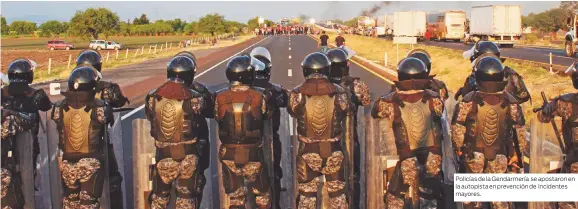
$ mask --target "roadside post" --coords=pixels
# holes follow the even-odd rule
[[[141,49],[141,57],[144,53],[144,46],[142,46]]]
[[[384,54],[384,67],[387,67],[388,61],[388,55],[386,51]]]
[[[168,42],[165,42],[165,51],[168,47]]]
[[[110,52],[107,52],[106,60],[107,64],[109,62],[109,58]]]
[[[125,56],[125,59],[129,58],[128,57],[129,49],[127,48]]]
[[[170,43],[170,50],[172,50],[172,44],[174,43]]]
[[[148,54],[152,53],[151,52],[152,46],[149,46],[149,49]]]
[[[158,53],[157,52],[157,45],[155,45],[154,50],[154,54]]]
[[[69,71],[71,62],[72,56],[73,55],[69,55],[68,63],[67,68]]]
[[[49,58],[48,70],[48,74],[51,74],[51,70],[52,58]]]
[[[552,52],[550,52],[549,55],[549,70],[552,75],[553,73],[553,68],[552,64],[553,66],[552,57]]]
[[[415,37],[394,37],[393,39],[393,43],[396,44],[396,63],[398,63],[400,59],[399,58],[399,45],[402,44],[409,44],[412,46],[414,45],[412,44],[417,44],[417,38]]]
[[[161,44],[161,47],[159,51],[163,52],[161,51],[163,51],[163,46],[165,45]]]
[[[139,51],[138,47],[137,50],[136,49],[135,53],[133,57],[136,58],[137,55]]]
[[[118,49],[114,50],[116,51],[116,55],[115,59],[119,60],[118,59],[119,51]]]

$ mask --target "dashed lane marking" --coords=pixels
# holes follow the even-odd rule
[[[291,47],[289,47],[289,51],[291,51]]]
[[[269,38],[270,37],[267,37],[255,43],[244,49],[229,57],[220,62],[208,69],[200,73],[194,77],[195,79],[201,76],[215,68],[228,60],[236,56],[258,44]],[[143,109],[144,109],[145,105],[144,104],[126,114],[121,117],[121,120],[124,120],[129,117]]]
[[[292,77],[292,69],[288,69],[288,76],[291,77]]]
[[[293,56],[289,55],[289,59],[293,58],[291,57]]]

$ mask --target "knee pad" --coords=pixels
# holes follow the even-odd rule
[[[391,209],[403,209],[405,204],[404,198],[400,197],[400,196],[389,193],[385,196],[385,198],[386,208]]]
[[[98,196],[92,195],[89,192],[85,191],[81,191],[79,195],[80,203],[81,207],[80,208],[94,209],[98,209],[99,207]]]
[[[317,200],[317,193],[305,192],[299,192],[299,197],[297,201],[298,208],[315,208]]]

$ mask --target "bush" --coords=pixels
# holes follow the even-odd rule
[[[528,44],[532,44],[536,43],[537,39],[538,41],[538,36],[535,34],[531,33],[529,34],[525,34],[524,37]]]

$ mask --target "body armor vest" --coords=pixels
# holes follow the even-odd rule
[[[218,110],[219,120],[219,136],[221,141],[225,144],[256,144],[261,142],[262,138],[262,133],[261,131],[263,122],[262,103],[263,98],[262,93],[252,89],[245,90],[247,91],[236,92],[229,90],[219,93],[217,105],[219,105]]]
[[[403,103],[406,104],[402,107],[400,107],[401,116],[403,120],[403,124],[405,128],[407,140],[411,150],[414,150],[418,148],[431,147],[435,145],[434,128],[432,113],[428,102],[425,103],[420,100],[415,103]]]
[[[183,110],[183,101],[176,100],[172,99],[162,98],[158,101],[154,100],[154,112],[156,117],[155,124],[155,134],[156,132],[155,140],[162,142],[166,142],[177,143],[183,141],[183,135],[190,132],[189,125],[189,121],[185,121],[185,114]]]
[[[478,151],[483,152],[486,157],[490,160],[493,160],[496,154],[506,154],[505,150],[506,144],[504,144],[509,142],[506,139],[508,131],[508,125],[512,125],[507,119],[507,107],[502,106],[502,102],[493,105],[486,103],[481,106],[477,106],[476,125],[475,129],[477,133],[476,136],[475,145]]]
[[[84,107],[77,109],[70,107],[66,110],[61,109],[61,115],[63,120],[64,130],[64,137],[62,140],[63,148],[63,152],[69,154],[75,153],[84,154],[89,154],[100,151],[101,145],[101,135],[102,137],[101,129],[93,129],[92,119],[93,109],[91,109],[87,112]]]
[[[328,95],[317,95],[306,98],[305,108],[306,112],[306,117],[305,119],[307,127],[305,135],[313,141],[320,141],[335,137],[332,133],[333,132],[333,128],[335,101],[335,96],[331,97]]]

